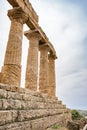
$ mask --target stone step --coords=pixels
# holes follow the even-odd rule
[[[34,109],[36,110],[6,110],[2,111],[1,109],[0,114],[0,126],[3,125],[8,124],[6,123],[18,122],[16,121],[21,122],[25,121],[34,120],[40,118],[42,118],[52,116],[59,115],[63,113],[67,113],[67,110],[61,109],[36,109],[38,110]]]
[[[57,103],[62,104],[62,103],[60,100],[59,102],[57,97],[50,97],[45,94],[43,94],[36,92],[31,91],[21,88],[13,87],[15,86],[11,87],[0,84],[0,100],[1,98],[12,99],[23,100],[27,100],[32,101],[30,100],[40,102],[54,103]]]
[[[63,113],[67,113],[67,110],[63,109],[40,109],[36,110],[26,110],[28,111],[24,110],[18,111],[18,121],[23,121],[33,119],[41,118],[49,116],[53,116],[62,114]]]
[[[62,122],[63,124],[68,120],[70,119],[70,110],[66,108],[66,107],[62,102],[57,99],[59,98],[54,97],[50,97],[45,94],[42,94],[38,92],[34,92],[23,88],[19,88],[15,86],[11,86],[0,84],[0,130],[44,130],[57,123],[61,124],[60,123]]]
[[[58,115],[57,115],[45,117],[33,120],[26,121],[24,122],[20,122],[10,123],[10,116],[9,119],[9,124],[5,124],[4,126],[0,126],[0,130],[44,130],[57,123],[57,124],[64,121],[64,117],[63,119],[64,115],[62,114]]]
[[[54,109],[66,109],[66,106],[61,104],[57,104],[59,103],[55,104],[42,102],[30,101],[19,100],[9,99],[0,99],[0,109],[5,110],[14,110],[12,109],[16,110],[21,109],[21,110],[25,110],[26,108],[26,110],[31,109],[51,109],[49,108]]]

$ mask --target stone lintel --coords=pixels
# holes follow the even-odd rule
[[[8,15],[10,19],[11,20],[15,19],[20,21],[22,24],[26,22],[27,20],[28,22],[28,17],[26,13],[25,15],[25,13],[22,9],[21,7],[15,7],[12,9],[8,10]]]
[[[38,26],[37,29],[38,31],[41,35],[44,43],[46,43],[49,47],[51,51],[57,60],[57,58],[56,52],[52,44],[49,40],[49,39],[44,32],[40,26]]]
[[[26,13],[30,16],[32,17],[30,18],[33,18],[37,23],[38,21],[38,16],[32,6],[30,2],[28,1],[30,0],[6,0],[14,7],[21,7],[24,11]]]
[[[29,40],[37,40],[38,41],[42,39],[42,38],[38,31],[37,30],[36,28],[35,30],[33,30],[25,31],[24,34],[28,39]]]
[[[14,7],[17,7],[18,5],[16,1],[14,0],[7,0],[9,3],[10,4]]]
[[[14,0],[7,0],[13,7],[17,7],[18,5],[16,1]]]
[[[14,7],[21,7],[23,10],[28,16],[28,20],[26,21],[27,27],[28,25],[30,29],[37,29],[45,43],[47,43],[51,50],[54,56],[57,58],[55,49],[54,48],[50,42],[48,38],[40,26],[39,27],[38,20],[38,16],[34,10],[31,4],[28,0],[8,0],[9,3]]]

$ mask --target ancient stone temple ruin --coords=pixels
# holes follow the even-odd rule
[[[38,23],[38,16],[32,7],[31,3],[27,0],[7,0],[12,7],[12,9],[8,10],[8,14],[7,14],[11,22],[10,30],[7,45],[4,61],[4,64],[0,73],[0,130],[45,130],[51,126],[55,124],[66,124],[68,120],[71,120],[71,113],[69,109],[63,104],[62,103],[56,96],[55,65],[55,59],[57,59],[55,49]],[[21,88],[20,86],[21,76],[21,71],[22,65],[21,67],[22,49],[22,41],[23,33],[26,37],[29,44],[28,55],[27,59],[26,72],[25,84],[25,88]],[[25,24],[29,27],[28,31],[23,32],[23,25]],[[38,64],[38,59],[40,63],[40,69]],[[39,89],[38,86],[38,80],[39,82]],[[39,68],[40,72],[38,70]],[[39,56],[40,53],[40,58]]]

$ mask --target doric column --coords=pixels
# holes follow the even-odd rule
[[[19,86],[20,85],[21,75],[21,61],[22,49],[22,45],[23,29],[23,25],[28,19],[27,17],[20,7],[15,7],[15,8],[8,11],[8,15],[11,21],[11,25],[9,35],[6,51],[4,63],[4,65],[2,69],[2,75],[3,73],[2,80],[1,82],[4,83],[8,84],[17,85]]]
[[[51,96],[55,96],[56,94],[56,87],[55,74],[55,57],[50,54],[49,54],[48,58],[49,56],[48,60],[49,58],[49,88],[48,95]]]
[[[49,47],[48,46],[44,46],[40,48],[40,71],[39,84],[39,88],[40,92],[44,93],[48,93],[49,85],[49,79],[48,66],[48,57]]]
[[[37,91],[37,87],[38,75],[38,53],[39,49],[38,51],[39,45],[39,40],[41,39],[41,35],[36,31],[38,30],[29,30],[31,31],[27,31],[26,30],[25,35],[29,40],[29,47],[28,54],[27,63],[26,72],[26,76],[25,87],[32,90]]]

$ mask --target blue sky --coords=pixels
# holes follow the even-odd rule
[[[87,1],[85,0],[37,0],[39,1],[34,0],[30,0],[39,17],[39,25],[41,26],[51,42],[54,46],[57,54],[58,56],[58,60],[56,60],[56,82],[57,90],[56,94],[58,98],[62,100],[68,107],[72,108],[83,109],[87,109],[87,100],[86,102],[87,96],[87,10],[86,5],[87,7]],[[11,6],[5,1],[1,0],[0,3],[0,31],[0,53],[1,51],[0,58],[0,68],[3,64],[3,59],[5,52],[6,45],[8,37],[8,34],[10,26],[10,21],[8,17],[6,15],[7,11]],[[23,68],[22,73],[22,86],[24,86],[24,74],[25,70],[27,53],[28,43],[27,39],[24,36],[23,43],[23,57],[22,64]],[[23,30],[27,30],[26,25]]]

